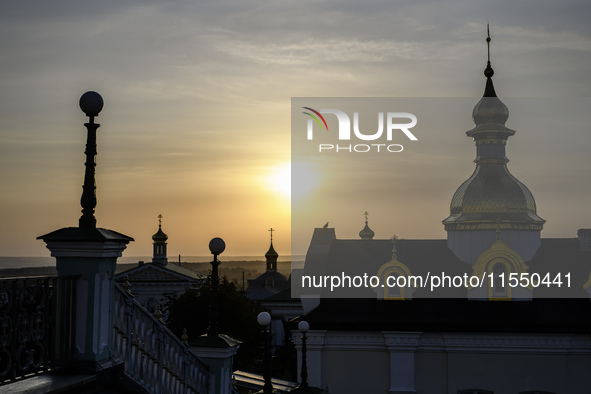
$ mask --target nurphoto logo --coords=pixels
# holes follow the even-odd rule
[[[364,133],[360,130],[359,123],[359,112],[353,112],[353,130],[354,138],[363,141],[375,141],[381,139],[386,129],[386,141],[392,141],[394,135],[400,132],[413,142],[419,139],[409,130],[417,124],[417,118],[414,114],[405,112],[387,112],[385,117],[383,112],[378,112],[378,130],[372,133]],[[352,137],[351,134],[351,124],[350,117],[343,111],[335,109],[322,109],[318,110],[308,107],[301,107],[307,111],[301,112],[310,117],[307,121],[307,140],[314,140],[314,128],[316,123],[321,132],[329,132],[328,124],[325,118],[322,114],[331,114],[335,115],[338,122],[338,141],[350,141]],[[327,151],[340,152],[355,152],[362,153],[371,151],[402,152],[404,147],[400,144],[374,143],[368,144],[364,143],[360,144],[329,144],[323,143],[319,145],[319,152]]]

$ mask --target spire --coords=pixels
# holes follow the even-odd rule
[[[488,55],[487,66],[484,73],[487,79],[484,93],[483,97],[497,97],[492,80],[492,76],[494,75],[494,71],[491,66],[490,55],[490,44],[491,40],[489,26],[487,22],[487,36],[486,40],[487,44],[487,51]]]
[[[272,270],[277,270],[277,264],[278,254],[274,249],[272,241],[273,239],[273,231],[277,231],[272,228],[267,231],[270,231],[270,238],[271,238],[269,251],[267,251],[265,255],[267,266],[267,271]]]
[[[371,230],[368,225],[368,213],[367,210],[364,214],[365,218],[365,226],[359,233],[360,238],[366,240],[372,240],[375,234],[374,231]]]
[[[448,246],[451,239],[455,240],[460,254],[465,257],[461,247],[462,242],[469,244],[474,242],[469,234],[464,236],[457,235],[456,232],[472,233],[476,230],[481,231],[487,242],[495,236],[495,230],[527,232],[531,232],[531,237],[539,239],[539,233],[545,221],[537,215],[535,201],[529,189],[509,172],[507,167],[506,146],[508,138],[516,133],[505,126],[509,113],[508,109],[495,93],[492,81],[493,71],[490,59],[490,30],[487,23],[487,66],[484,73],[487,80],[484,95],[474,107],[472,114],[475,127],[465,133],[473,139],[476,146],[475,168],[473,175],[457,189],[450,206],[450,216],[443,221],[448,235]],[[466,261],[472,259],[466,257]]]
[[[484,72],[486,79],[485,91],[482,98],[476,105],[473,110],[472,116],[476,127],[466,133],[468,137],[473,137],[477,145],[481,142],[487,144],[493,140],[500,142],[504,145],[509,136],[515,135],[515,131],[504,126],[510,113],[505,105],[497,96],[493,85],[492,78],[494,71],[492,68],[490,58],[490,42],[491,42],[489,25],[487,23],[487,66]],[[504,156],[504,148],[503,150],[501,160],[507,160]]]
[[[152,237],[153,241],[153,258],[152,263],[155,263],[163,265],[167,265],[167,244],[168,236],[161,229],[163,215],[158,215],[159,227],[158,231]]]

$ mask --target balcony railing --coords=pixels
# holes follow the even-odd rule
[[[70,278],[61,278],[51,277],[45,278],[35,277],[28,278],[0,279],[0,385],[8,383],[41,373],[47,372],[67,365],[71,362],[73,343],[73,321],[75,282]],[[63,298],[57,295],[63,293]]]
[[[114,355],[124,362],[125,374],[150,391],[156,393],[192,393],[205,394],[209,393],[209,368],[161,322],[151,314],[128,294],[119,284],[115,283],[114,348]]]

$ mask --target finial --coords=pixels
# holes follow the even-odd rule
[[[494,74],[494,71],[491,65],[490,56],[490,42],[491,42],[489,25],[487,21],[487,36],[486,40],[487,44],[487,66],[485,70],[484,69],[484,74],[487,79],[486,83],[485,90],[483,97],[497,97],[493,84],[491,79]]]
[[[160,213],[158,216],[159,223],[159,227],[161,227],[162,219],[163,217]]]
[[[79,228],[96,228],[95,208],[97,204],[95,174],[97,147],[96,138],[97,130],[100,124],[94,123],[94,117],[97,116],[103,107],[103,100],[100,94],[90,90],[82,95],[79,102],[81,108],[89,118],[89,122],[84,124],[87,129],[87,138],[85,154],[86,156],[84,182],[82,186],[83,190],[81,198],[82,215],[79,220]]]
[[[271,228],[267,231],[270,231],[270,238],[272,242],[273,239],[273,231],[277,231],[272,228]]]
[[[396,260],[397,258],[397,254],[396,243],[398,239],[399,238],[395,235],[394,235],[390,238],[393,244],[392,255],[392,260]]]
[[[366,210],[364,214],[365,218],[365,222],[367,225],[368,221],[368,215],[369,215],[367,211]]]
[[[484,74],[487,78],[491,78],[494,74],[494,71],[491,66],[490,55],[490,41],[491,43],[490,31],[488,21],[487,24],[487,36],[486,40],[487,44],[487,66],[484,72]]]
[[[490,35],[489,24],[487,21],[487,38],[486,38],[488,54],[488,64],[490,67],[490,44],[491,40]]]

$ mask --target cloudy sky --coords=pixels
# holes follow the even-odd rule
[[[85,117],[78,107],[79,96],[90,89],[100,92],[106,105],[96,120],[99,124],[97,164],[98,225],[135,237],[125,254],[129,256],[149,255],[159,213],[164,216],[163,228],[169,235],[169,255],[206,255],[209,238],[219,235],[226,239],[229,255],[263,255],[268,245],[268,228],[275,228],[275,244],[279,254],[290,254],[290,202],[286,182],[290,160],[290,109],[292,97],[479,97],[484,89],[486,23],[490,21],[495,87],[512,112],[508,126],[519,131],[509,142],[510,170],[534,192],[540,216],[548,220],[543,236],[575,236],[577,227],[591,227],[588,201],[591,172],[589,126],[579,119],[570,124],[556,122],[555,133],[538,133],[520,119],[509,98],[544,97],[582,102],[583,114],[591,85],[591,5],[585,1],[280,1],[0,1],[0,218],[1,256],[48,256],[48,252],[36,237],[59,228],[77,225],[84,163]],[[440,140],[450,143],[449,148],[441,147],[429,163],[413,155],[405,165],[404,197],[399,202],[407,213],[397,225],[379,220],[380,212],[369,217],[378,237],[444,238],[441,220],[447,216],[453,190],[471,174],[475,147],[463,132],[471,127],[470,117],[473,101],[456,133]],[[362,226],[364,210],[372,210],[362,203],[341,215],[318,213],[318,226],[331,220],[340,236],[353,238]],[[426,175],[450,162],[458,172],[448,172],[450,181],[434,182]],[[527,161],[516,154],[523,147],[535,152]],[[416,199],[418,194],[431,196],[431,200]],[[435,204],[437,214],[424,209]]]

